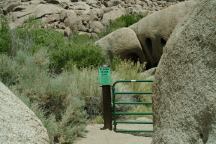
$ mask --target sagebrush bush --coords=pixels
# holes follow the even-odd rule
[[[92,117],[100,114],[101,112],[101,91],[97,78],[97,69],[85,68],[81,70],[74,68],[72,72],[74,74],[73,77],[71,84],[73,88],[73,93],[82,97],[83,100],[84,98],[85,104],[85,109],[88,114],[89,117]]]
[[[53,76],[48,73],[49,64],[48,55],[42,49],[33,55],[26,53],[22,51],[19,51],[12,61],[8,56],[0,57],[0,58],[5,60],[2,66],[1,64],[0,69],[8,66],[8,64],[12,64],[12,62],[16,61],[15,65],[17,69],[5,69],[5,73],[11,76],[16,75],[16,82],[11,86],[7,79],[2,80],[4,83],[9,84],[12,89],[16,94],[22,97],[29,107],[33,109],[35,112],[41,119],[48,130],[50,137],[52,142],[68,143],[72,143],[77,136],[81,136],[84,130],[87,115],[85,109],[85,99],[79,93],[74,86],[76,85],[75,77],[73,73],[63,73],[57,76]],[[5,77],[1,73],[0,78]]]

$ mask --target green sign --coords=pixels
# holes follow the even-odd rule
[[[109,67],[100,67],[98,71],[99,77],[99,81],[100,85],[111,85],[112,82],[111,77],[111,71]]]

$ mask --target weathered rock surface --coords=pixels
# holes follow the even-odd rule
[[[154,116],[155,124],[154,128],[155,132],[153,139],[153,144],[216,144],[216,66],[216,34],[216,24],[215,20],[216,12],[216,0],[200,0],[200,2],[195,9],[183,23],[178,25],[174,32],[171,36],[166,46],[158,67],[156,73],[156,80],[153,99],[154,103]]]
[[[145,60],[144,54],[143,54],[141,46],[139,41],[136,36],[135,32],[129,28],[122,28],[118,30],[115,30],[117,31],[111,33],[98,41],[95,43],[98,45],[106,51],[106,53],[108,53],[111,58],[114,56],[119,56],[124,59],[131,59],[136,61],[139,60],[142,62],[146,61]]]
[[[0,143],[5,144],[49,144],[49,140],[48,135],[46,130],[43,126],[41,122],[29,108],[28,109],[22,101],[17,97],[6,87],[0,82]]]
[[[125,1],[119,0],[6,0],[2,1],[0,0],[0,14],[4,14],[10,18],[10,26],[13,28],[22,25],[25,21],[29,19],[29,17],[33,18],[34,17],[38,19],[42,19],[43,28],[53,28],[59,30],[57,31],[62,31],[67,32],[69,27],[72,32],[77,32],[88,33],[93,34],[101,32],[102,27],[104,31],[105,26],[109,24],[109,22],[114,20],[119,17],[126,14],[136,13],[141,14],[145,16],[153,11],[157,11],[164,8],[176,3],[178,2],[169,2],[165,0],[158,1],[152,0],[123,0]],[[60,18],[62,13],[68,13],[68,11],[74,13],[72,17],[69,15],[63,19]],[[96,29],[95,26],[99,26]]]

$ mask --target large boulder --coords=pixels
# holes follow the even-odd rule
[[[147,59],[148,65],[149,67],[153,67],[157,65],[159,61],[163,51],[163,47],[165,46],[168,39],[173,30],[176,26],[190,11],[194,6],[196,3],[196,1],[192,0],[191,1],[183,2],[169,7],[163,10],[155,12],[152,14],[145,17],[137,23],[129,27],[134,30],[142,46],[143,51]]]
[[[168,42],[165,49],[156,72],[156,83],[155,83],[153,100],[154,118],[155,123],[154,127],[155,133],[153,137],[153,144],[216,144],[216,42],[216,0],[200,0],[199,3],[187,19],[183,23],[178,25]]]
[[[35,11],[34,14],[36,17],[36,18],[40,18],[46,16],[44,15],[56,14],[61,12],[62,10],[63,9],[58,6],[50,4],[41,4],[37,6]]]
[[[41,122],[29,108],[25,106],[25,104],[17,97],[6,87],[0,82],[0,143],[5,144],[49,144],[49,140],[48,135],[46,130],[43,126]]]
[[[117,31],[111,33],[103,38],[96,42],[96,44],[100,46],[110,57],[112,59],[113,56],[119,56],[123,59],[131,59],[136,61],[139,60],[142,62],[146,61],[145,60],[144,54],[143,54],[141,46],[139,40],[138,40],[134,31],[128,28],[122,28],[118,30],[115,30]]]

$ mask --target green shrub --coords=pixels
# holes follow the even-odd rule
[[[6,18],[0,16],[0,53],[10,53],[11,49],[11,38],[10,29],[8,25],[8,23],[6,19]]]
[[[31,48],[26,50],[33,53],[42,48],[46,48],[50,51],[60,49],[61,47],[65,47],[66,44],[67,46],[67,40],[65,40],[64,35],[61,33],[50,29],[32,28],[28,29],[25,27],[21,27],[23,28],[19,28],[16,30],[17,36],[20,41],[21,46],[18,47],[22,49],[23,49],[22,44],[27,42],[30,41],[31,41]]]
[[[142,18],[143,18],[143,16],[138,14],[129,14],[131,15],[126,15],[122,16],[115,20],[116,21],[110,22],[110,23],[107,27],[105,31],[100,34],[100,37],[102,37],[118,29],[123,27],[127,27],[137,22]]]
[[[61,69],[71,70],[75,64],[78,68],[95,67],[96,67],[103,64],[105,61],[104,56],[103,58],[102,52],[100,48],[94,45],[94,43],[90,42],[88,42],[89,38],[85,41],[82,41],[82,39],[77,39],[77,36],[74,40],[73,38],[71,43],[67,46],[63,47],[58,50],[52,52],[51,55],[51,62],[52,60],[51,66],[56,72],[60,72],[63,70]],[[84,37],[79,37],[82,38]]]
[[[29,19],[25,21],[23,25],[17,28],[13,31],[13,35],[15,40],[15,43],[14,48],[15,46],[17,51],[21,49],[29,52],[33,53],[42,48],[48,48],[52,49],[60,47],[60,45],[64,44],[65,40],[63,34],[54,30],[55,29],[44,29],[40,28],[41,22],[41,21],[34,18],[35,17],[30,17]]]

